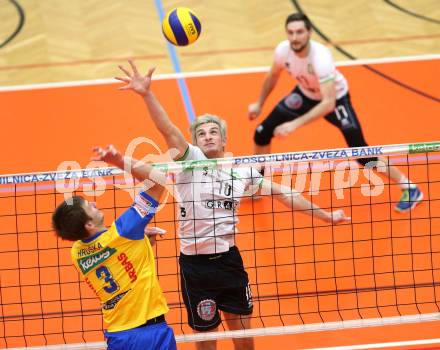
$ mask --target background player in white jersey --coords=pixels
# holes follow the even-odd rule
[[[297,80],[298,84],[291,93],[281,100],[268,116],[256,129],[254,137],[254,145],[255,153],[260,154],[270,153],[270,144],[273,136],[284,137],[292,133],[297,129],[323,116],[329,122],[340,129],[347,143],[351,147],[367,146],[358,120],[354,109],[351,103],[346,79],[335,67],[330,50],[323,45],[310,39],[312,32],[312,25],[307,16],[301,13],[296,13],[288,16],[285,23],[285,28],[287,35],[287,40],[283,41],[276,47],[272,66],[263,84],[259,100],[249,106],[249,118],[253,120],[259,116],[264,103],[276,84],[284,68]],[[412,183],[394,166],[389,165],[382,171],[389,176],[391,180],[399,184],[402,190],[402,197],[395,207],[396,211],[406,211],[411,209],[422,200],[423,195],[416,185]],[[380,162],[387,165],[387,159],[374,157],[358,159],[359,164],[379,167]]]
[[[142,181],[153,178],[155,183],[146,191],[140,193],[131,207],[115,220],[109,228],[104,226],[104,214],[94,204],[79,196],[75,196],[61,203],[54,212],[52,219],[53,225],[58,236],[69,241],[74,241],[71,251],[72,260],[76,268],[99,298],[102,304],[102,311],[106,330],[107,350],[124,350],[128,349],[139,350],[176,350],[176,344],[172,329],[166,324],[164,316],[168,308],[157,278],[153,253],[150,243],[153,239],[149,240],[146,234],[156,235],[159,231],[152,228],[147,230],[146,226],[154,215],[164,188],[160,185],[165,183],[164,174],[153,170],[151,166],[128,157],[123,157],[114,147],[110,146],[104,149],[97,147],[95,160],[105,161],[131,173],[137,180]]]
[[[180,222],[179,231],[181,255],[179,259],[181,276],[182,294],[188,314],[188,323],[195,331],[206,331],[215,330],[221,322],[219,310],[221,310],[230,329],[249,328],[252,309],[252,299],[248,276],[243,266],[243,262],[235,242],[236,225],[239,219],[236,214],[241,198],[249,187],[257,189],[261,186],[270,188],[272,194],[287,206],[315,216],[329,222],[337,223],[349,220],[342,210],[331,212],[322,210],[291,189],[265,180],[258,171],[250,167],[222,169],[214,169],[208,167],[198,170],[184,171],[176,176],[179,209],[178,218]],[[172,122],[150,89],[153,68],[144,76],[140,75],[135,65],[130,61],[132,72],[120,66],[127,76],[118,79],[128,84],[120,89],[130,89],[141,95],[146,104],[155,125],[164,137],[169,147],[177,150],[175,160],[202,160],[224,157],[226,143],[226,126],[223,120],[216,116],[206,115],[198,118],[191,126],[192,144],[188,143],[181,132]],[[254,349],[253,338],[233,339],[235,349],[246,350]],[[197,349],[216,349],[216,341],[197,342]]]

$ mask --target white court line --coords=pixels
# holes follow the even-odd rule
[[[356,350],[389,348],[391,347],[408,346],[427,345],[440,343],[440,338],[436,338],[434,339],[429,339],[406,341],[393,342],[365,344],[345,346],[334,347],[318,348],[305,348],[301,350]],[[13,348],[9,350],[81,350],[85,349],[90,350],[99,350],[106,349],[106,342],[93,342],[95,343],[66,344],[54,345],[37,347],[19,348]]]
[[[370,327],[386,326],[440,321],[440,313],[431,313],[429,314],[421,314],[380,318],[349,320],[351,321],[341,321],[322,323],[298,325],[236,330],[230,331],[184,334],[175,336],[177,343],[194,342],[210,340],[219,340],[233,338],[243,338],[263,336],[270,336],[307,333],[311,332],[328,331],[335,331],[351,329],[358,329]],[[402,346],[402,344],[413,345],[418,345],[436,343],[440,342],[438,339],[423,339],[411,341],[416,343],[411,344],[407,341],[403,341],[390,343],[374,344],[356,345],[346,347],[317,349],[306,349],[309,350],[334,350],[339,349],[344,350],[367,349],[396,346]],[[56,345],[37,347],[29,347],[28,349],[36,350],[65,349],[98,349],[106,343],[101,342],[96,343],[72,344]],[[27,348],[14,348],[10,350],[24,350]],[[401,344],[399,345],[388,345],[390,344]]]
[[[377,349],[394,347],[411,346],[438,344],[440,343],[440,338],[436,338],[432,339],[426,339],[406,341],[389,342],[381,343],[362,344],[358,345],[342,346],[335,347],[317,348],[304,348],[301,350],[354,350],[373,349]]]
[[[120,84],[120,82],[112,78],[102,79],[64,82],[46,83],[24,85],[6,86],[0,87],[0,92],[17,91],[41,89],[59,88],[83,86],[105,85],[114,84]],[[245,68],[191,72],[164,74],[155,75],[154,80],[161,80],[176,79],[225,75],[242,74],[266,72],[268,71],[269,67],[251,67],[249,68]],[[358,66],[363,65],[392,63],[403,62],[434,60],[440,59],[440,54],[429,54],[431,55],[408,56],[384,58],[362,59],[336,62],[336,66]]]

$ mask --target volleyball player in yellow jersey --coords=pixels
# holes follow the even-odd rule
[[[112,223],[109,229],[103,225],[104,215],[94,204],[78,196],[74,196],[57,207],[52,217],[53,225],[58,236],[66,240],[75,241],[71,250],[71,255],[74,265],[84,277],[86,282],[98,296],[102,304],[102,310],[106,328],[107,345],[110,350],[134,349],[175,350],[176,345],[172,329],[166,324],[164,316],[168,308],[156,275],[154,257],[149,239],[145,234],[147,225],[154,215],[163,190],[164,174],[154,170],[151,166],[128,157],[124,157],[111,146],[104,149],[97,147],[95,160],[105,161],[122,169],[127,170],[140,182],[151,178],[155,182],[152,187],[138,195],[133,205]]]

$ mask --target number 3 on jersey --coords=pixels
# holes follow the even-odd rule
[[[113,293],[119,289],[119,285],[116,283],[111,274],[109,270],[106,266],[100,266],[100,267],[96,269],[96,275],[99,279],[103,279],[104,277],[104,282],[108,284],[102,288],[108,293]]]

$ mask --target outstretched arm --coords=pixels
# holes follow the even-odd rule
[[[130,157],[123,157],[114,146],[110,145],[105,148],[97,147],[93,149],[95,155],[91,160],[99,161],[103,161],[130,173],[135,178],[139,181],[143,182],[150,179],[149,188],[146,192],[158,202],[163,192],[166,181],[166,177],[164,173],[150,165]]]
[[[274,62],[272,65],[270,70],[264,81],[260,95],[259,100],[253,104],[249,105],[248,112],[249,119],[252,120],[256,118],[260,115],[262,108],[267,98],[268,97],[278,81],[281,72],[281,68]]]
[[[275,198],[290,208],[302,211],[306,214],[315,216],[327,222],[331,222],[335,224],[343,222],[347,222],[351,220],[351,218],[346,216],[343,210],[338,210],[331,212],[322,209],[305,198],[298,192],[290,188],[268,180],[264,179],[262,185],[264,189],[271,191],[272,195],[275,195]]]
[[[131,72],[125,68],[121,66],[118,67],[125,73],[126,77],[118,77],[114,78],[128,84],[118,89],[123,90],[132,90],[142,97],[152,118],[153,122],[165,139],[167,144],[170,149],[177,149],[178,153],[176,154],[175,159],[181,158],[189,146],[182,133],[172,122],[164,109],[153,93],[150,88],[151,86],[152,75],[155,69],[156,68],[150,68],[145,76],[141,75],[133,61],[129,60],[129,63],[131,67]]]

